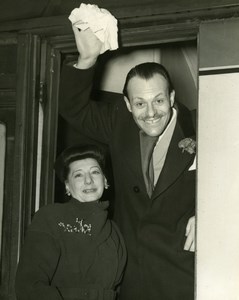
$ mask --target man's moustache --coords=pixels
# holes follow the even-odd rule
[[[164,115],[157,115],[159,114],[155,115],[154,117],[147,117],[149,116],[143,117],[140,119],[143,121],[152,121],[153,120],[162,118]]]

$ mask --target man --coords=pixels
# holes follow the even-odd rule
[[[81,32],[73,26],[77,47],[80,54],[76,67],[65,66],[62,71],[60,98],[60,112],[67,121],[84,134],[94,139],[109,145],[112,160],[116,195],[114,212],[114,218],[119,225],[125,239],[128,252],[128,262],[120,293],[120,299],[127,300],[192,300],[194,296],[194,228],[195,186],[195,172],[193,164],[195,158],[193,137],[194,132],[189,113],[185,108],[179,109],[175,102],[175,92],[167,72],[163,66],[153,63],[148,63],[137,66],[130,71],[126,79],[124,90],[124,101],[115,101],[111,103],[106,103],[90,101],[90,96],[95,66],[102,44],[89,29]]]

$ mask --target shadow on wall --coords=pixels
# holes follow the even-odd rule
[[[99,59],[100,68],[97,69],[97,75],[98,80],[96,80],[99,84],[95,87],[100,90],[113,92],[118,93],[122,93],[123,87],[125,80],[127,74],[131,68],[138,64],[146,62],[156,62],[160,63],[161,59],[160,55],[161,55],[159,47],[141,47],[137,47],[121,48],[116,51],[109,51],[102,55]]]
[[[167,45],[161,47],[161,62],[168,70],[172,79],[176,93],[176,99],[184,104],[191,110],[197,109],[198,97],[197,85],[198,77],[198,68],[197,45],[195,41],[179,44],[175,44]]]

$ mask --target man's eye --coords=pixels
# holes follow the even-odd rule
[[[158,104],[162,104],[164,101],[164,99],[157,99],[156,102]]]
[[[144,103],[142,102],[138,102],[134,104],[136,107],[140,108],[144,106]]]

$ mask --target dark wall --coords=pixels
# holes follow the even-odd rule
[[[239,5],[237,0],[170,0],[172,1],[164,0],[101,0],[87,1],[87,0],[83,3],[93,3],[101,7],[108,9],[114,13],[119,17],[138,16],[147,15],[164,14],[188,12],[200,12],[200,10],[210,10],[213,8],[219,8],[225,6],[229,9],[235,5]],[[78,0],[10,0],[6,1],[2,0],[0,4],[0,22],[23,19],[27,19],[40,17],[66,15],[69,14],[73,8],[78,7],[82,1]],[[118,10],[124,8],[124,12],[118,12]]]

